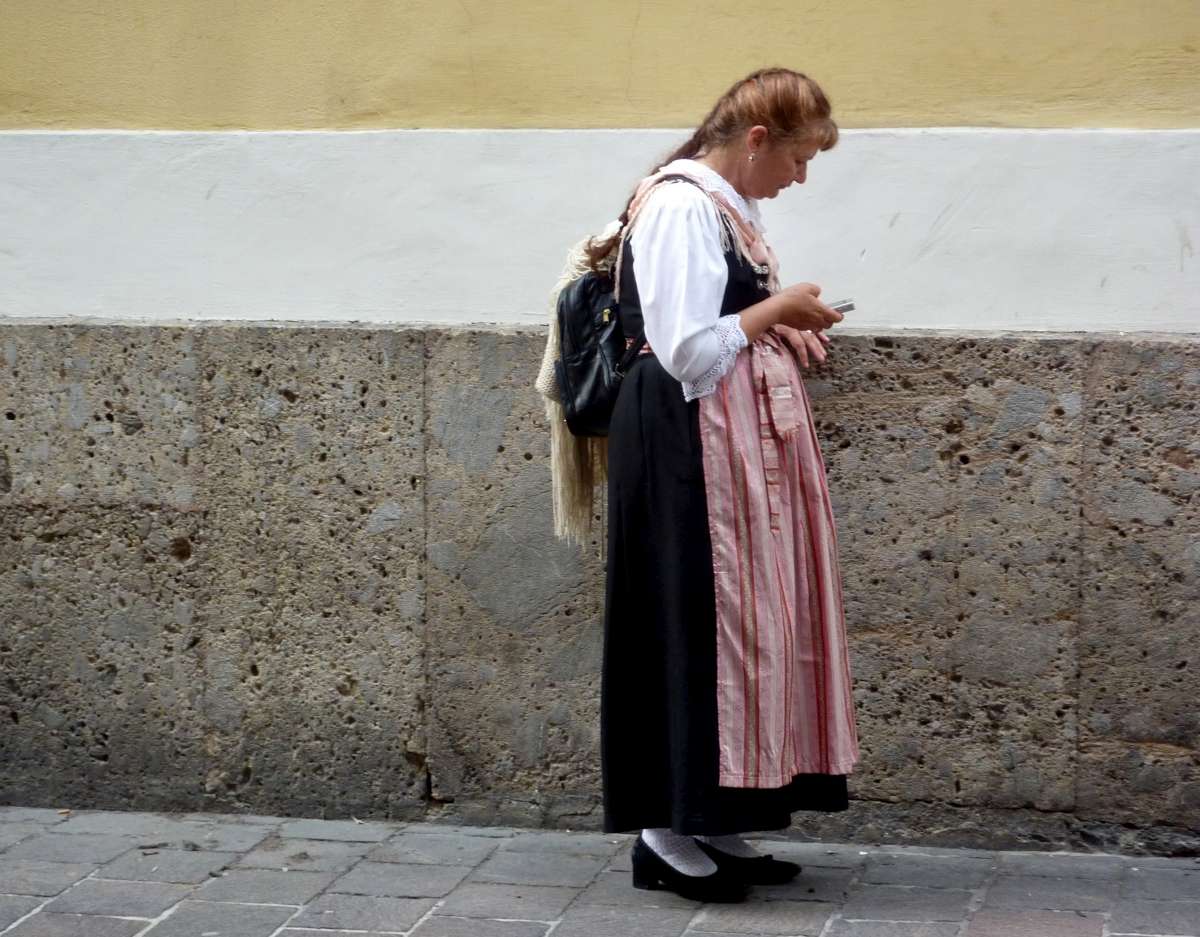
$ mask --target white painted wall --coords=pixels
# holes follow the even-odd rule
[[[530,324],[545,321],[544,303],[569,244],[615,217],[636,179],[683,136],[679,131],[387,131],[298,133],[0,132],[0,315],[105,317],[149,320],[218,319]],[[1015,131],[956,129],[850,131],[836,149],[815,159],[807,184],[764,206],[770,237],[781,257],[785,282],[804,279],[821,283],[830,297],[854,296],[860,309],[846,324],[860,327],[1200,331],[1200,131]]]

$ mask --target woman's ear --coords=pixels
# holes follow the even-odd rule
[[[746,140],[748,149],[752,152],[763,146],[768,136],[768,129],[764,126],[760,125],[756,125],[747,131]]]

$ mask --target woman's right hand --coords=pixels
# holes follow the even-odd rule
[[[843,320],[843,316],[819,300],[820,287],[811,283],[800,283],[782,289],[776,295],[779,305],[779,324],[802,330],[821,331]]]
[[[740,324],[748,341],[753,342],[767,329],[777,324],[787,326],[802,331],[821,331],[842,320],[843,316],[820,301],[820,287],[810,283],[800,283],[783,289],[764,300],[742,311],[740,315]]]

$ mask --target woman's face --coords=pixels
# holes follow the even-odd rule
[[[802,184],[806,181],[808,163],[820,149],[813,141],[786,141],[774,142],[766,138],[754,151],[756,157],[746,177],[747,194],[753,198],[773,198],[793,183]]]

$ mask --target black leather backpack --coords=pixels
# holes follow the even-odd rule
[[[610,421],[622,377],[645,343],[644,328],[628,348],[620,322],[618,303],[614,300],[614,284],[611,274],[589,271],[563,288],[557,300],[557,313],[560,341],[560,356],[554,367],[568,428],[573,435],[600,437],[608,435]]]

